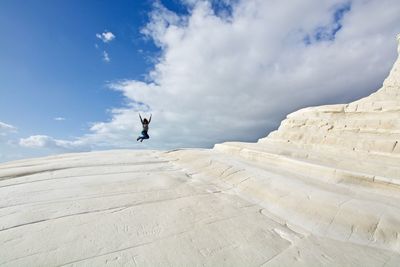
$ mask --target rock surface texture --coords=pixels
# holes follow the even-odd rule
[[[387,266],[400,266],[400,60],[397,60],[383,86],[374,94],[349,104],[306,108],[290,114],[278,129],[256,143],[225,143],[216,145],[212,150],[197,149],[169,151],[116,151],[69,154],[0,164],[0,266]]]

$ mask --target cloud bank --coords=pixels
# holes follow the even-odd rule
[[[145,81],[129,80],[116,81],[109,84],[110,89],[117,91],[125,97],[125,105],[111,110],[109,121],[93,123],[87,134],[72,141],[59,140],[44,136],[35,136],[20,140],[20,145],[29,147],[86,148],[94,149],[120,147],[160,148],[165,149],[180,147],[211,147],[214,143],[231,140],[246,141],[255,141],[277,127],[286,114],[305,106],[351,101],[369,94],[381,85],[396,57],[395,34],[400,31],[400,5],[397,0],[384,0],[324,1],[314,0],[280,1],[265,0],[237,1],[224,1],[222,6],[213,1],[185,1],[189,14],[177,14],[167,9],[160,3],[155,4],[148,23],[141,32],[161,49],[161,53]],[[136,138],[141,129],[138,112],[153,115],[149,133],[152,138],[141,144],[136,143]],[[112,37],[105,37],[104,32],[100,38],[105,42]]]

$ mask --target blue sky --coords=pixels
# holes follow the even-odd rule
[[[6,0],[0,2],[0,31],[3,37],[0,43],[1,58],[0,65],[0,88],[1,92],[0,105],[1,120],[18,126],[20,135],[30,135],[44,133],[64,138],[81,135],[87,130],[88,122],[105,120],[107,116],[106,109],[116,106],[122,101],[121,95],[105,88],[105,84],[109,81],[128,78],[141,79],[151,64],[150,58],[158,51],[152,42],[144,40],[140,30],[148,19],[147,14],[151,7],[150,1],[118,1],[118,6],[112,1],[59,1],[45,0],[41,1],[29,0],[20,1]],[[106,30],[113,32],[118,37],[109,43],[104,43],[96,37],[96,33],[101,33]],[[108,52],[111,62],[103,62],[102,57],[103,50]],[[54,117],[64,117],[66,121],[60,122],[54,121]]]
[[[292,1],[230,0],[97,1],[59,0],[1,0],[0,8],[0,161],[65,152],[117,148],[146,148],[166,149],[180,147],[211,147],[214,143],[233,140],[254,142],[276,128],[287,113],[305,106],[351,101],[369,94],[381,85],[396,57],[394,37],[398,31],[400,4],[395,0],[349,1],[339,0],[323,3],[317,0]],[[151,138],[142,144],[136,144],[136,136],[141,127],[137,117],[138,112],[153,113],[154,117],[150,132]],[[107,42],[95,36],[108,33],[115,37]]]

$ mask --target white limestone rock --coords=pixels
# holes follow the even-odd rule
[[[352,214],[354,208],[365,203],[353,201],[355,206],[351,205],[351,197],[337,192],[327,192],[320,188],[289,176],[283,176],[215,151],[207,150],[189,150],[175,152],[141,151],[113,151],[63,155],[39,159],[19,161],[0,165],[0,174],[13,173],[11,178],[4,177],[0,182],[0,266],[381,266],[396,266],[400,261],[396,222],[386,211],[390,205],[375,203],[370,196],[370,209],[379,212],[369,217],[361,217],[363,209]],[[382,229],[392,229],[386,243],[379,243],[383,234]],[[354,226],[350,229],[341,227],[341,220],[351,220]],[[293,211],[286,209],[295,202],[304,210]],[[310,220],[306,217],[313,217],[313,231],[306,230]],[[198,170],[198,174],[192,173],[189,169]],[[393,213],[400,214],[392,207]]]

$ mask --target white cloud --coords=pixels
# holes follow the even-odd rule
[[[19,145],[23,147],[30,148],[43,148],[60,149],[64,151],[86,150],[85,149],[86,145],[79,141],[74,141],[58,140],[48,136],[44,135],[36,135],[26,138],[21,138],[19,141]]]
[[[112,110],[110,121],[94,123],[89,133],[73,141],[75,146],[88,145],[93,148],[104,147],[137,146],[136,138],[141,126],[137,116],[139,112],[152,112],[153,118],[150,128],[150,138],[137,147],[167,148],[196,146],[208,147],[217,142],[230,140],[255,141],[277,127],[281,119],[288,113],[305,106],[348,101],[367,95],[381,85],[396,57],[395,35],[400,29],[400,6],[397,0],[387,0],[321,1],[317,0],[277,1],[258,0],[248,1],[225,1],[234,3],[230,12],[215,12],[207,1],[188,1],[191,10],[187,16],[178,15],[157,4],[150,16],[151,20],[142,32],[156,43],[162,52],[153,69],[148,74],[148,81],[127,80],[111,83],[109,87],[123,94],[128,104],[124,107]],[[54,147],[54,139],[43,142]],[[347,10],[339,17],[338,12],[347,6]]]
[[[17,131],[17,128],[9,124],[8,124],[1,122],[0,123],[0,135],[4,136],[10,133],[13,133]]]
[[[104,43],[108,43],[112,41],[114,38],[115,40],[115,36],[112,32],[108,31],[106,31],[100,34],[100,33],[95,34],[97,35],[95,36],[104,42]]]
[[[57,121],[64,121],[67,120],[63,117],[55,117],[54,120]]]
[[[47,136],[43,135],[36,135],[34,136],[30,136],[29,138],[21,139],[19,143],[21,146],[26,147],[43,147],[50,144],[52,145],[54,144],[54,140],[51,138]]]
[[[103,60],[106,62],[110,62],[111,60],[108,53],[105,51],[103,51]]]

